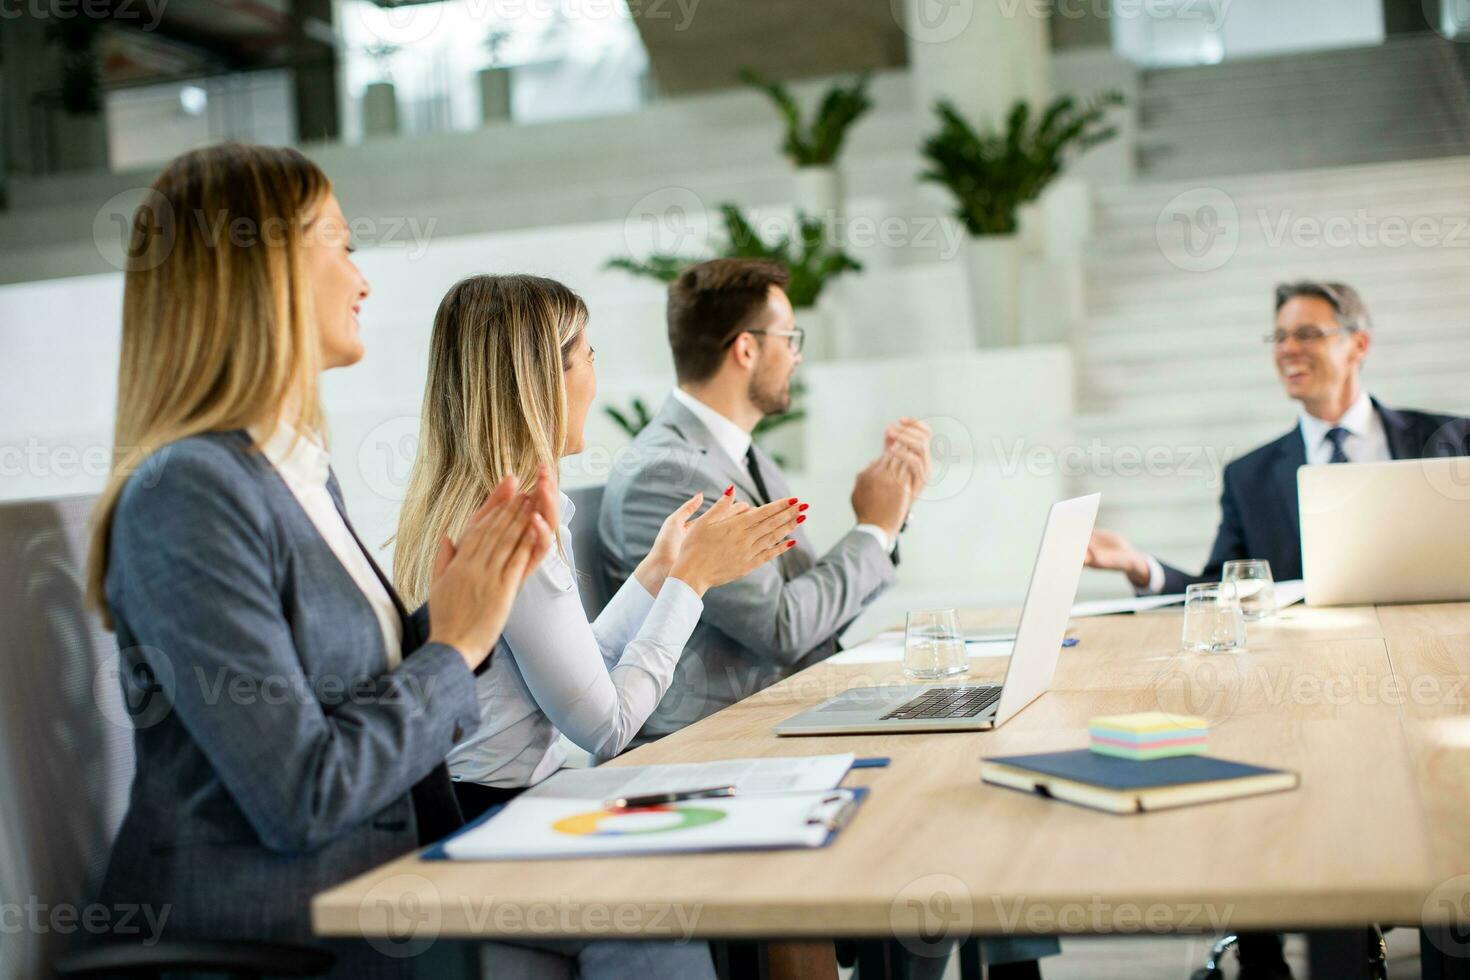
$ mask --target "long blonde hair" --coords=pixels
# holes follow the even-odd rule
[[[472,514],[507,473],[514,473],[528,489],[540,464],[556,468],[567,437],[565,372],[570,354],[587,323],[587,307],[573,291],[555,280],[525,275],[477,275],[456,283],[443,298],[435,317],[417,453],[397,528],[394,564],[395,583],[407,603],[415,604],[427,599],[438,543],[445,534],[455,541]]]
[[[321,430],[321,413],[317,389],[320,356],[307,279],[303,269],[302,233],[332,189],[324,173],[297,150],[228,143],[184,153],[165,166],[134,216],[128,247],[112,473],[94,511],[87,579],[88,596],[109,627],[113,626],[104,595],[112,524],[119,496],[132,473],[152,454],[168,443],[196,434],[261,426],[273,431],[289,404],[294,414],[290,422],[302,431]]]

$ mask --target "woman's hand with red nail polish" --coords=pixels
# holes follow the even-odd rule
[[[649,593],[656,596],[682,550],[688,527],[704,500],[704,493],[695,493],[664,520],[648,554],[635,569],[633,574]]]
[[[705,515],[692,522],[680,556],[670,574],[684,582],[701,595],[709,589],[743,577],[795,544],[786,538],[804,518],[785,498],[762,507],[740,511],[728,497],[722,497]]]

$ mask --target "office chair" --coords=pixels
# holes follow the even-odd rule
[[[77,909],[73,930],[22,930],[6,938],[7,958],[18,976],[45,976],[49,969],[62,977],[159,976],[165,970],[193,968],[243,976],[274,974],[317,977],[330,968],[334,958],[325,951],[287,944],[200,941],[108,944],[83,948],[83,909],[100,885],[113,839],[127,807],[134,767],[132,726],[115,673],[117,642],[85,605],[83,572],[93,497],[0,504],[0,622],[5,623],[5,649],[0,652],[0,875],[0,896],[25,896],[38,907]]]
[[[600,485],[567,490],[567,495],[574,504],[575,512],[571,526],[571,545],[577,567],[579,592],[589,621],[595,619],[612,596],[606,572],[606,552],[598,532],[598,523],[604,487]]]
[[[1238,946],[1239,938],[1238,934],[1228,934],[1219,938],[1214,942],[1203,966],[1192,973],[1189,980],[1224,980],[1223,964],[1226,953]],[[1377,954],[1370,962],[1369,967],[1372,980],[1387,980],[1387,969],[1386,965],[1387,949],[1383,929],[1376,926],[1372,928],[1378,940]]]

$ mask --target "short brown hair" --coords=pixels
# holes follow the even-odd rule
[[[743,330],[767,300],[771,285],[785,289],[790,279],[789,271],[779,262],[763,259],[723,258],[700,263],[686,268],[669,287],[667,309],[668,333],[678,382],[697,383],[710,379],[718,370],[728,343]]]

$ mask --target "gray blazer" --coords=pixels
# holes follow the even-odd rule
[[[826,554],[818,557],[802,529],[796,530],[796,547],[738,581],[710,590],[704,598],[704,614],[686,646],[670,688],[633,743],[640,744],[667,735],[834,654],[839,633],[895,578],[894,561],[870,534],[851,530]],[[599,527],[611,582],[620,585],[649,551],[664,519],[693,493],[702,491],[710,504],[733,482],[737,498],[757,505],[760,501],[743,461],[731,461],[697,417],[671,396],[617,464],[604,492]],[[791,494],[780,468],[757,447],[757,458],[772,500]]]
[[[311,941],[309,902],[313,894],[402,854],[460,823],[443,761],[457,740],[480,724],[474,678],[455,649],[425,642],[427,615],[405,616],[404,661],[389,673],[381,629],[367,601],[276,472],[239,431],[186,438],[161,449],[160,463],[139,470],[124,488],[115,516],[106,589],[120,651],[119,673],[135,733],[137,764],[129,807],[114,845],[100,900],[112,907],[131,902],[168,910],[163,936]],[[413,960],[380,955],[363,944],[340,944],[336,976],[401,976]],[[329,485],[340,511],[341,499],[334,476]]]

